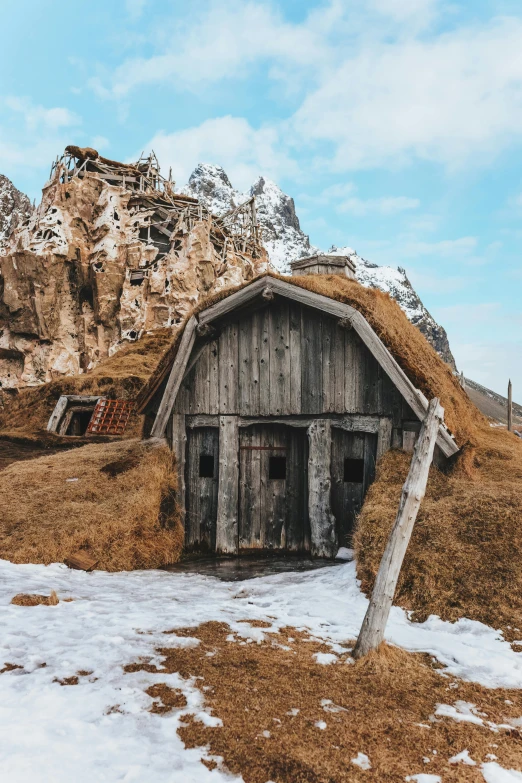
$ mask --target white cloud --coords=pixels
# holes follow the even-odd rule
[[[77,115],[66,108],[60,107],[46,108],[40,105],[33,104],[31,99],[9,96],[4,99],[4,103],[7,108],[13,112],[22,114],[28,130],[33,131],[44,129],[55,130],[64,127],[70,127],[79,124],[81,121]]]
[[[185,183],[197,162],[210,162],[223,167],[237,189],[246,189],[259,174],[277,179],[286,174],[298,175],[296,166],[287,156],[276,131],[270,127],[253,128],[245,119],[229,116],[204,121],[201,125],[172,133],[159,132],[145,145],[145,149],[154,149],[163,167],[172,166],[174,175],[178,182]]]
[[[450,331],[450,341],[457,365],[464,372],[465,376],[472,379],[497,392],[506,396],[508,381],[511,377],[513,384],[513,394],[514,400],[522,404],[522,365],[514,359],[522,354],[522,343],[519,339],[512,342],[506,340],[490,341],[465,341],[451,338]]]
[[[376,215],[395,215],[401,212],[418,208],[420,202],[418,199],[400,196],[396,197],[383,197],[367,199],[361,199],[357,197],[352,197],[340,203],[336,210],[341,213],[349,213],[357,216]]]
[[[251,0],[210,1],[194,5],[187,17],[169,13],[161,18],[162,30],[150,33],[148,41],[154,53],[147,57],[132,57],[121,63],[112,74],[92,78],[89,85],[101,96],[122,99],[139,86],[161,84],[174,92],[187,89],[205,93],[219,81],[247,79],[254,67],[263,67],[265,79],[285,80],[302,99],[294,114],[285,118],[296,152],[314,156],[317,169],[325,166],[338,172],[362,168],[399,167],[417,158],[438,162],[451,169],[465,164],[484,165],[509,146],[520,142],[522,123],[522,19],[503,17],[489,19],[486,24],[470,23],[451,28],[434,25],[452,5],[441,0],[370,0],[366,5],[352,0],[332,0],[315,8],[300,22],[289,22],[273,4]],[[327,158],[318,156],[317,150],[331,144],[332,154]],[[138,11],[143,0],[130,0],[128,7]]]
[[[432,37],[407,37],[396,40],[362,40],[323,80],[321,85],[309,93],[294,117],[294,131],[309,142],[332,143],[336,151],[328,163],[335,171],[400,165],[413,158],[435,160],[454,167],[466,162],[482,164],[508,145],[517,141],[522,129],[522,20],[512,18],[492,20],[487,26],[462,28]]]
[[[145,7],[147,3],[147,0],[125,0],[126,11],[129,16],[133,21],[138,19],[142,14]]]
[[[170,84],[175,88],[195,88],[229,78],[240,79],[246,77],[252,64],[263,60],[272,70],[271,75],[276,78],[291,78],[285,69],[290,66],[299,68],[309,73],[315,72],[320,65],[330,61],[332,56],[326,36],[343,12],[342,0],[333,0],[328,7],[310,13],[304,23],[296,24],[285,21],[281,14],[268,3],[249,2],[231,0],[225,4],[215,1],[198,6],[194,5],[188,22],[174,22],[167,17],[162,20],[164,27],[173,27],[167,45],[158,53],[150,57],[131,58],[122,63],[115,71],[107,84],[98,78],[91,80],[90,85],[100,95],[121,98],[139,86],[162,83]]]
[[[20,169],[47,170],[57,154],[61,154],[65,146],[71,142],[70,128],[81,125],[81,118],[64,107],[45,107],[33,104],[29,98],[9,97],[0,98],[0,171],[9,176],[15,175]]]
[[[477,241],[476,237],[469,236],[456,239],[444,240],[433,242],[410,240],[404,242],[404,252],[409,256],[427,256],[436,255],[440,257],[460,257],[467,256],[475,250],[477,245]]]
[[[91,139],[90,146],[97,150],[97,151],[101,151],[107,149],[110,145],[109,140],[105,137],[101,135],[96,135]]]
[[[442,294],[447,295],[456,291],[462,290],[469,286],[469,281],[468,277],[461,275],[449,275],[441,273],[436,270],[433,272],[420,270],[414,267],[408,268],[408,276],[414,287],[423,297],[428,293],[433,294]]]

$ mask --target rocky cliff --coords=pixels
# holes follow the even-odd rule
[[[29,218],[34,210],[28,197],[16,188],[8,178],[0,173],[0,251],[16,227],[20,225]]]
[[[0,258],[0,382],[3,393],[21,386],[36,385],[62,375],[77,375],[148,331],[159,327],[176,327],[197,302],[200,296],[248,280],[267,268],[267,254],[257,240],[252,220],[243,214],[239,225],[221,223],[194,199],[175,193],[174,184],[163,179],[153,157],[128,166],[101,158],[96,151],[71,147],[53,166],[50,179],[44,187],[40,206],[11,233]]]
[[[258,178],[245,194],[235,190],[222,167],[200,163],[192,174],[184,192],[197,198],[218,216],[255,195],[258,219],[262,229],[263,242],[267,250],[272,264],[280,272],[289,273],[289,261],[309,255],[320,250],[311,244],[309,238],[302,230],[296,213],[293,199],[283,193],[275,183],[262,177]],[[411,322],[416,325],[445,361],[455,369],[455,363],[444,328],[438,324],[425,307],[410,282],[404,269],[378,265],[361,258],[354,249],[345,246],[341,248],[333,247],[327,252],[351,256],[355,263],[357,278],[362,285],[378,289],[388,293],[396,300]]]

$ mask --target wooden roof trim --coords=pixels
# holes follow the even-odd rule
[[[199,320],[193,315],[189,320],[184,330],[179,347],[174,360],[163,396],[151,432],[151,437],[164,437],[165,432],[168,420],[171,414],[177,394],[179,390],[194,343],[196,335],[196,327]]]
[[[186,368],[195,337],[196,326],[208,324],[226,315],[260,295],[267,290],[305,305],[320,310],[340,319],[348,319],[359,336],[390,378],[420,420],[424,418],[428,409],[428,401],[422,392],[415,387],[363,315],[352,306],[268,275],[260,278],[200,312],[198,316],[192,316],[185,328],[181,343],[174,362],[152,432],[153,436],[162,437]],[[447,458],[460,450],[445,426],[440,425],[437,443]],[[167,396],[171,396],[170,402],[164,406]],[[186,333],[190,326],[191,331],[186,340]],[[185,355],[190,340],[190,349]]]

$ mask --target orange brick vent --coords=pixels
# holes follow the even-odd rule
[[[135,403],[124,400],[112,400],[101,398],[97,403],[87,429],[87,434],[123,435],[124,433]]]

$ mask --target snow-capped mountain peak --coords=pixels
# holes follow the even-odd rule
[[[264,244],[269,254],[271,262],[279,271],[289,273],[289,261],[311,254],[319,249],[310,245],[309,237],[301,230],[293,199],[284,193],[275,182],[262,176],[258,177],[246,193],[234,189],[226,173],[219,165],[199,163],[195,168],[182,192],[197,198],[214,214],[221,216],[255,195],[258,219],[262,227]]]
[[[222,167],[213,164],[199,163],[192,173],[187,184],[182,190],[184,194],[197,197],[213,214],[222,215],[231,210],[241,202],[241,194],[234,189],[226,173]]]

